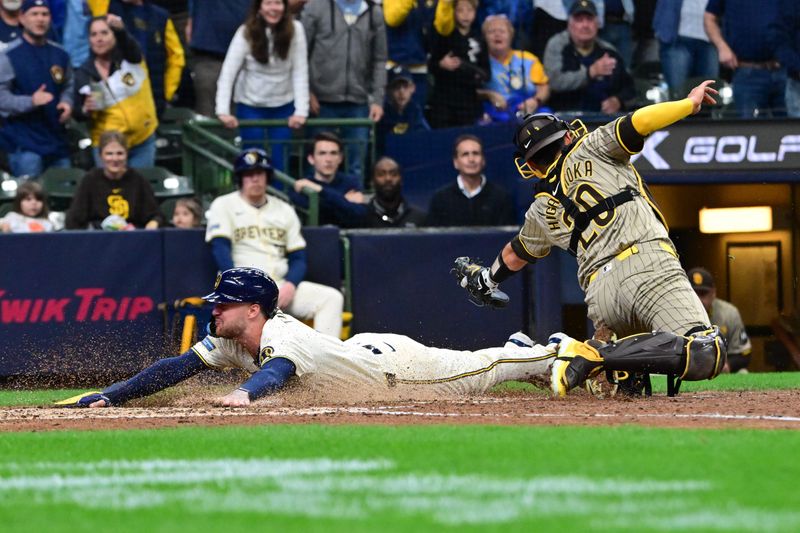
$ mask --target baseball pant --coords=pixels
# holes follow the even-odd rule
[[[653,331],[670,332],[681,335],[698,326],[709,326],[710,322],[707,313],[692,288],[671,244],[666,241],[650,241],[634,245],[637,251],[621,260],[616,258],[609,261],[598,270],[586,289],[586,302],[588,306],[588,314],[596,329],[607,325],[619,338],[634,334]]]
[[[324,334],[339,338],[341,334],[342,322],[342,315],[344,304],[344,297],[340,291],[331,287],[311,282],[303,281],[296,288],[295,295],[288,307],[283,311],[301,320],[313,320],[314,329]]]
[[[372,351],[378,356],[383,357],[388,385],[404,391],[411,389],[430,394],[466,395],[486,392],[496,385],[508,381],[526,381],[537,376],[549,376],[551,364],[556,354],[539,345],[527,348],[508,342],[504,347],[490,348],[474,351],[462,351],[428,347],[404,335],[390,334],[362,333],[350,338],[345,344],[356,344]]]

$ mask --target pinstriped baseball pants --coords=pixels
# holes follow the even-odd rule
[[[666,245],[673,250],[671,243],[656,240],[637,244],[638,253],[633,254],[623,260],[612,259],[600,268],[595,278],[586,289],[586,302],[588,306],[588,315],[596,327],[607,326],[620,337],[643,332],[656,331],[670,332],[682,335],[694,327],[710,325],[710,320],[702,304],[692,288],[678,258],[662,246]]]

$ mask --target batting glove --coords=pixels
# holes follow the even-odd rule
[[[93,403],[101,400],[105,403],[104,407],[111,407],[111,402],[109,398],[100,392],[88,392],[67,399],[56,402],[54,405],[58,407],[73,408],[88,408]]]

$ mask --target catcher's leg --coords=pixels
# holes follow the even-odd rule
[[[649,373],[667,374],[668,378],[668,395],[673,396],[678,392],[681,380],[698,380],[711,379],[720,373],[726,361],[726,348],[716,327],[687,337],[664,332],[657,332],[635,335],[598,347],[596,341],[582,343],[558,333],[549,339],[551,343],[558,343],[558,355],[552,369],[551,382],[554,394],[564,396],[570,389],[575,388],[602,369],[613,375],[624,375],[628,382],[619,384],[638,394],[649,391]]]
[[[710,329],[687,336],[681,336],[665,332],[656,332],[631,336],[600,348],[599,352],[603,358],[603,366],[607,372],[616,373],[618,384],[626,393],[637,395],[650,393],[649,373],[667,374],[668,383],[668,395],[673,396],[678,393],[682,380],[694,381],[714,378],[722,371],[726,358],[726,348],[717,328]]]

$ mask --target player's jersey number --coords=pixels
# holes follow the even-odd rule
[[[583,211],[587,211],[604,200],[604,196],[591,185],[587,183],[581,183],[576,190],[574,200],[580,207]],[[578,242],[585,251],[598,236],[600,231],[614,219],[616,212],[613,208],[600,214],[592,220],[597,228],[597,229],[592,228],[591,233],[587,236],[581,235]]]
[[[394,352],[397,350],[389,344],[383,341],[380,346],[384,349],[381,349],[371,344],[361,344],[362,347],[369,350],[374,354],[378,355],[382,355],[383,353]]]

